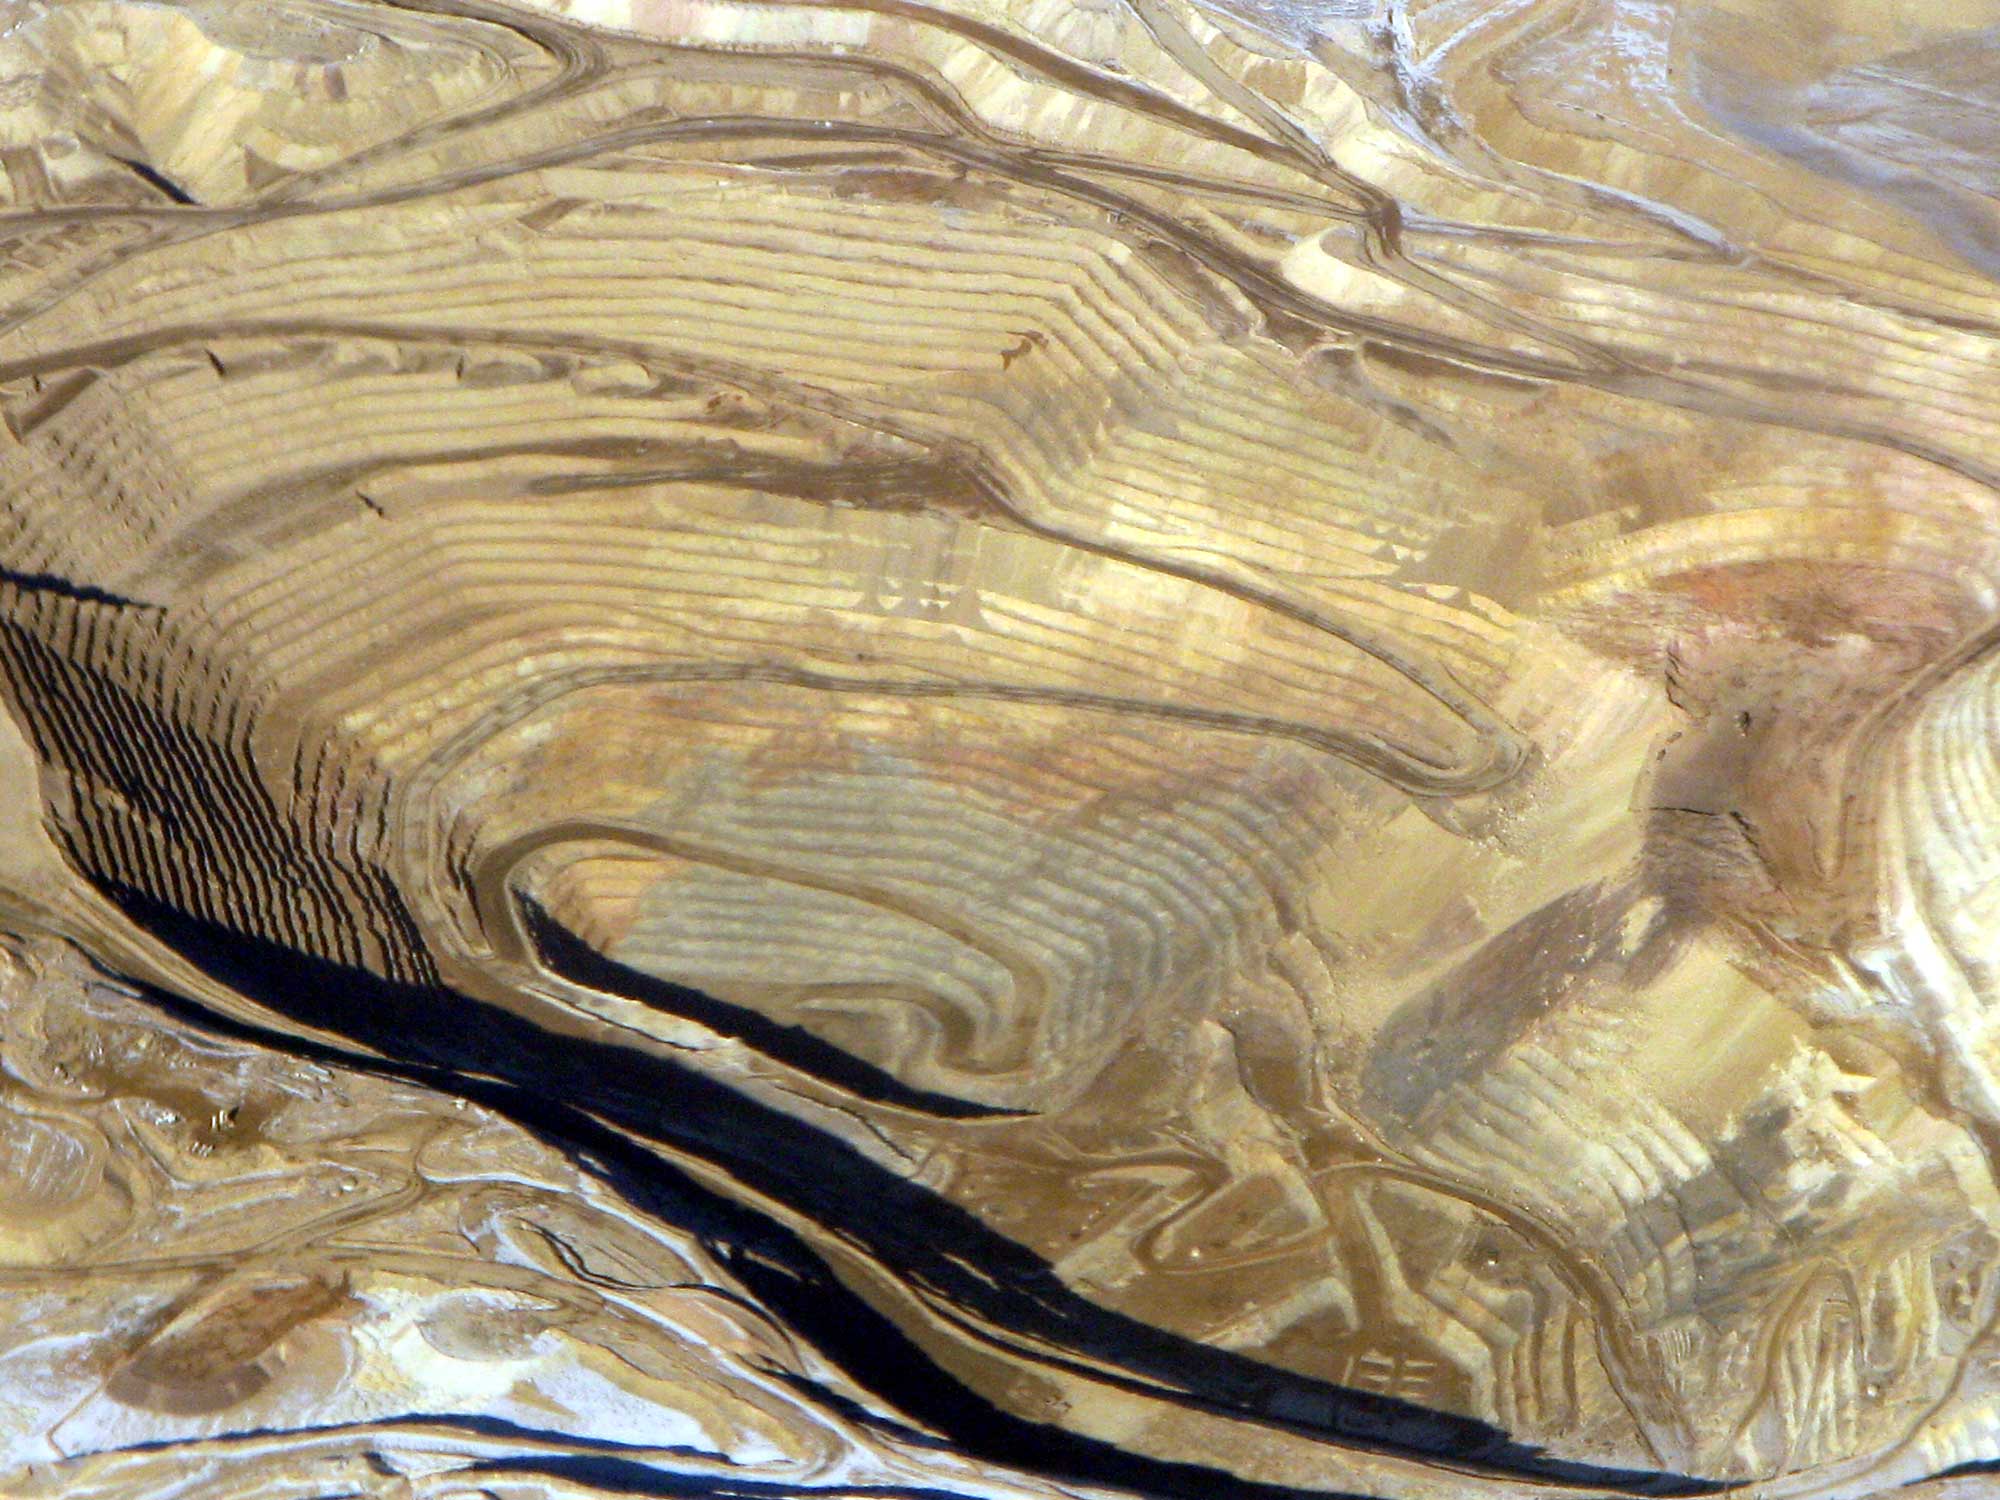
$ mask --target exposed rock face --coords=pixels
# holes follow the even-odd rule
[[[0,791],[1,1489],[20,1496],[782,1494],[1504,1497],[1706,1493],[1861,1497],[2000,1457],[2000,209],[2000,4],[1992,0],[1382,0],[288,0],[24,0],[0,14]]]

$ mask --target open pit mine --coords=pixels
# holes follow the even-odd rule
[[[2000,0],[0,0],[0,1494],[18,1500],[1621,1500],[1991,1500],[2000,1467]]]

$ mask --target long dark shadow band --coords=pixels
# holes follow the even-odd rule
[[[695,1235],[762,1305],[892,1408],[946,1436],[963,1452],[1019,1471],[1194,1500],[1364,1500],[1339,1491],[1301,1490],[1241,1478],[1206,1466],[1156,1459],[999,1410],[936,1365],[894,1322],[844,1285],[798,1234],[704,1186],[624,1131],[709,1163],[865,1251],[923,1294],[975,1319],[1128,1372],[1094,1377],[1194,1409],[1263,1423],[1340,1446],[1434,1462],[1464,1472],[1636,1496],[1695,1496],[1726,1490],[1727,1484],[1671,1473],[1602,1467],[1552,1458],[1484,1422],[1302,1376],[1164,1331],[1077,1296],[1041,1258],[944,1198],[875,1164],[848,1145],[672,1059],[558,1034],[447,988],[399,983],[194,918],[142,892],[107,884],[100,889],[136,922],[208,974],[274,1011],[380,1052],[388,1059],[344,1052],[222,1017],[182,998],[149,989],[154,1002],[195,1023],[294,1053],[459,1094],[512,1119],[599,1176],[642,1211]],[[552,969],[579,983],[641,997],[655,980],[614,962],[550,923],[537,935]]]

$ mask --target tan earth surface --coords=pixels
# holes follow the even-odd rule
[[[1649,1495],[1978,1499],[2000,1479],[2000,0],[0,0],[0,1493],[25,1499],[618,1496],[1464,1500]]]

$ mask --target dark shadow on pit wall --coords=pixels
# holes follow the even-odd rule
[[[1643,1497],[1715,1494],[1727,1485],[1670,1473],[1608,1468],[1554,1459],[1483,1422],[1306,1377],[1175,1335],[1097,1305],[1068,1289],[1044,1260],[945,1199],[876,1165],[847,1145],[676,1060],[550,1033],[517,1015],[443,987],[397,983],[202,921],[127,887],[102,887],[139,924],[217,980],[302,1024],[344,1036],[393,1060],[348,1054],[233,1021],[156,990],[151,998],[184,1018],[282,1050],[459,1094],[514,1119],[604,1179],[641,1210],[696,1235],[762,1305],[891,1407],[947,1436],[958,1451],[1021,1471],[1193,1500],[1332,1500],[1334,1492],[1257,1483],[1200,1465],[1163,1461],[998,1410],[938,1367],[887,1318],[845,1287],[796,1233],[710,1190],[604,1122],[711,1164],[869,1253],[906,1283],[980,1321],[1124,1372],[1096,1377],[1192,1409],[1249,1420],[1342,1446],[1421,1459],[1471,1474]],[[575,982],[643,1000],[656,980],[610,960],[546,919],[537,935],[548,967]]]

